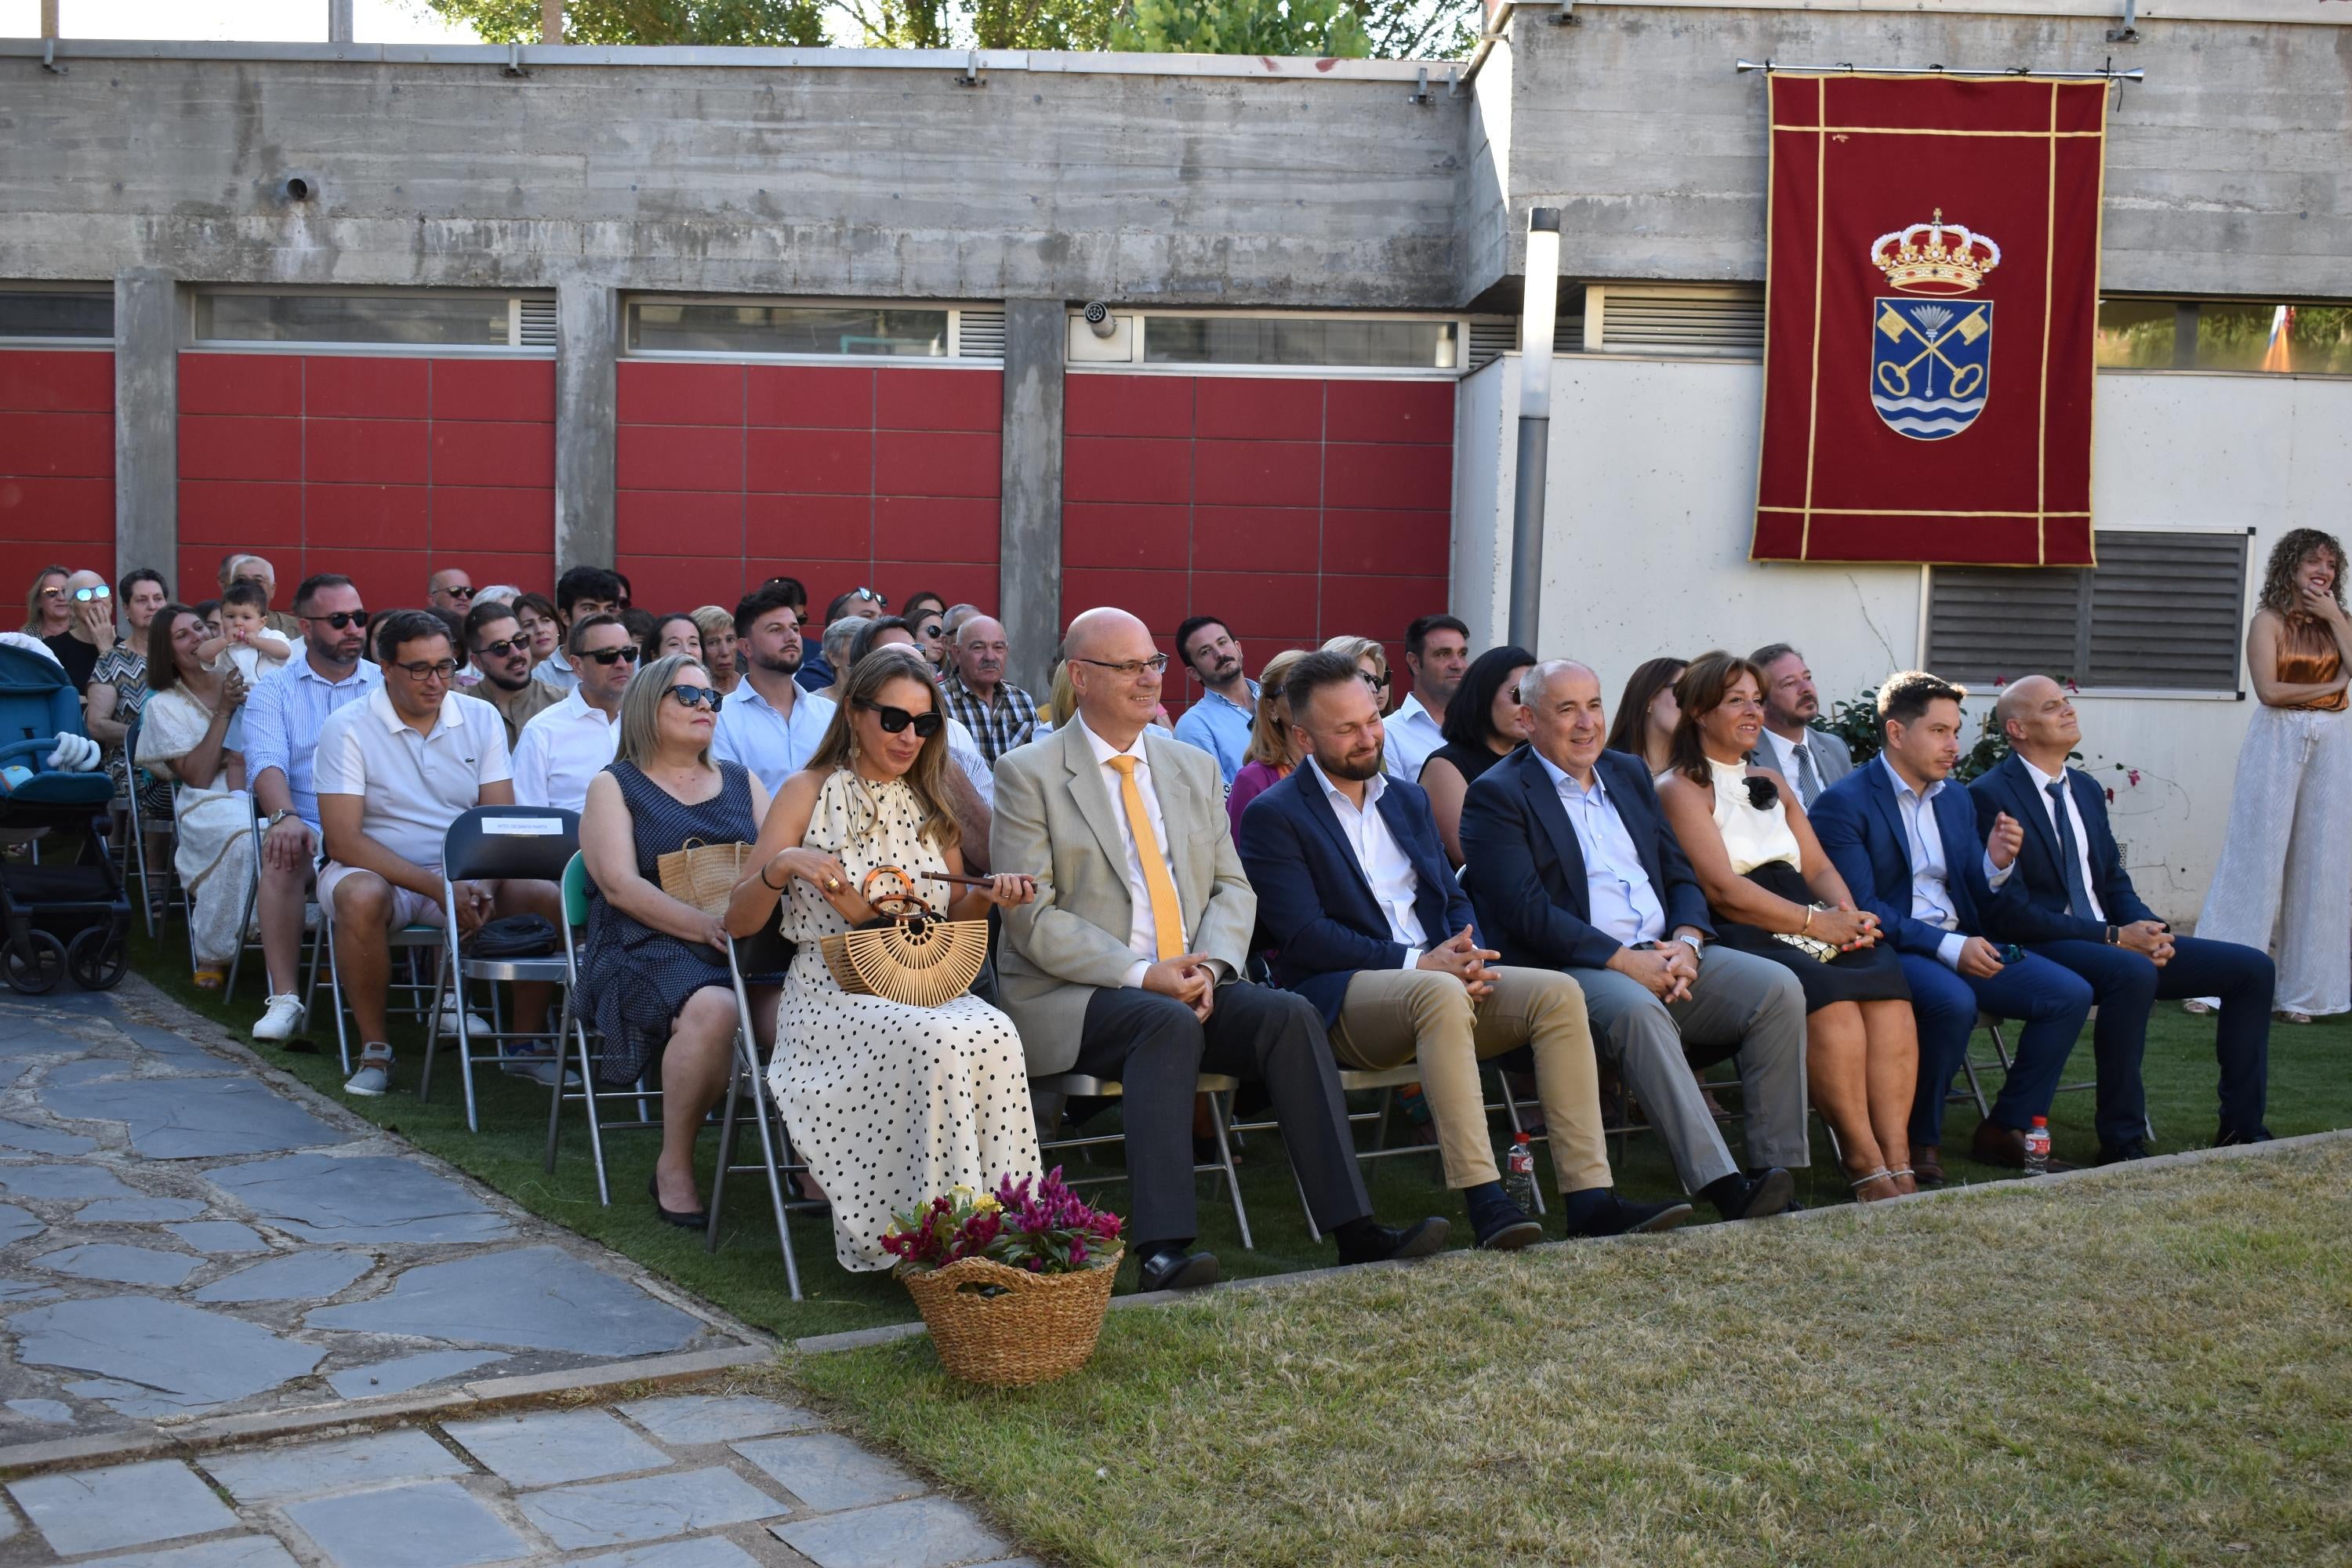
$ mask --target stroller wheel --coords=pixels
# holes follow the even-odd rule
[[[66,970],[81,988],[91,991],[110,990],[122,980],[128,966],[128,942],[106,927],[90,927],[77,934],[65,951]]]
[[[11,942],[0,952],[0,975],[13,991],[26,994],[39,994],[53,989],[66,971],[66,952],[63,944],[47,931],[28,929],[21,941]]]

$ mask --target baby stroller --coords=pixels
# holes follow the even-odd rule
[[[0,861],[0,928],[5,928],[5,946],[0,946],[0,977],[18,994],[44,994],[68,973],[86,990],[108,989],[119,983],[127,968],[130,906],[105,838],[112,781],[98,765],[100,750],[84,733],[77,693],[55,659],[19,647],[0,645],[0,829],[48,828],[60,843],[81,832],[73,862]]]

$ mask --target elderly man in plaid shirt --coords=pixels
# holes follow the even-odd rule
[[[992,768],[1005,752],[1026,743],[1033,736],[1037,715],[1037,706],[1028,693],[1003,679],[1010,650],[1001,623],[986,615],[977,615],[965,619],[956,629],[951,651],[954,668],[941,683],[950,713],[971,731]]]

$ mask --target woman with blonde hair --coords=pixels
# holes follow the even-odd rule
[[[1391,675],[1384,647],[1376,638],[1338,635],[1327,640],[1320,651],[1338,653],[1356,662],[1360,672],[1373,693],[1377,710],[1385,715],[1391,705]]]
[[[2260,705],[2251,712],[2239,759],[2225,842],[2196,928],[2197,937],[2270,951],[2276,937],[2276,1009],[2291,1024],[2352,1010],[2352,720],[2347,720],[2347,673],[2352,673],[2352,621],[2345,607],[2346,553],[2336,538],[2317,529],[2296,529],[2283,535],[2270,554],[2257,608],[2247,632],[2245,668]],[[2190,1010],[2210,1010],[2219,999],[2202,997]]]
[[[852,1272],[887,1269],[894,1261],[879,1244],[893,1217],[960,1186],[992,1191],[1002,1178],[1036,1175],[1040,1162],[1022,1043],[1007,1016],[968,993],[935,1008],[844,991],[823,958],[823,941],[876,919],[886,894],[911,893],[950,920],[984,920],[992,907],[1017,907],[1035,898],[1034,878],[1011,872],[963,882],[960,832],[945,781],[950,762],[941,697],[928,663],[910,647],[888,646],[872,650],[843,677],[844,696],[806,768],[782,784],[726,913],[727,929],[744,936],[772,920],[782,902],[782,932],[797,949],[785,979],[768,1081],[795,1144],[833,1205],[836,1261]]]
[[[1237,840],[1244,811],[1257,795],[1294,770],[1306,754],[1305,739],[1292,722],[1283,687],[1292,668],[1307,654],[1306,649],[1283,649],[1267,660],[1258,678],[1261,692],[1254,716],[1249,745],[1227,795],[1227,808]]]
[[[41,638],[65,635],[70,628],[73,621],[72,604],[65,585],[72,572],[62,565],[51,564],[39,569],[27,589],[26,620],[22,629],[25,635]]]
[[[736,655],[737,639],[732,612],[718,605],[709,604],[691,612],[690,616],[699,630],[704,661],[714,688],[724,696],[732,694],[741,679]]]

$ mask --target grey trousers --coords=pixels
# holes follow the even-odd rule
[[[1642,984],[1612,970],[1575,968],[1565,971],[1582,987],[1596,1051],[1617,1070],[1668,1147],[1685,1187],[1692,1193],[1738,1171],[1694,1080],[1685,1049],[1708,1059],[1733,1047],[1742,1087],[1750,1169],[1809,1165],[1805,1054],[1805,1003],[1796,975],[1772,961],[1710,943],[1702,953],[1699,974],[1687,998],[1669,1007]]]

